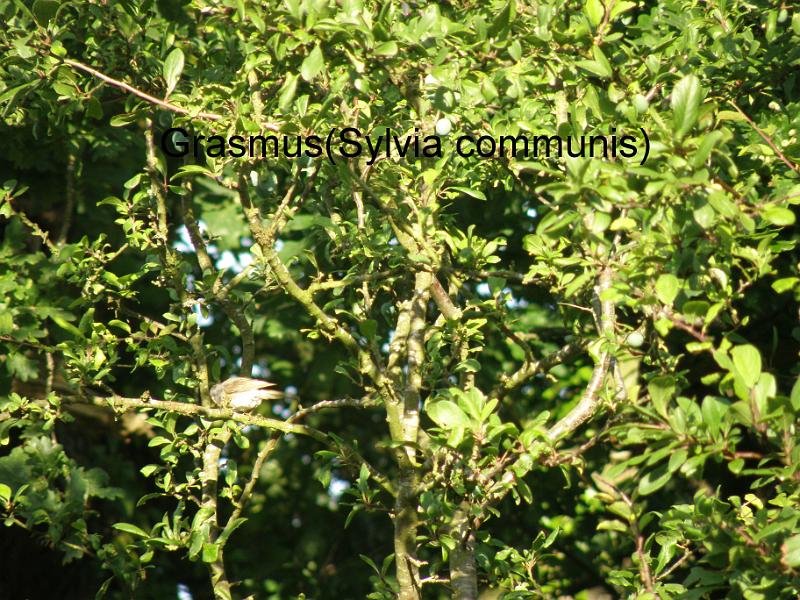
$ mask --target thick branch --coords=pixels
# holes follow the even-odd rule
[[[587,387],[578,403],[560,420],[546,431],[546,437],[550,443],[556,443],[574,431],[594,415],[599,404],[599,393],[611,363],[611,351],[603,347]],[[615,309],[613,301],[603,298],[604,294],[612,285],[612,272],[610,267],[604,266],[600,274],[595,289],[595,297],[598,307],[596,317],[598,332],[605,343],[613,342],[615,327]],[[516,477],[522,475],[519,471],[508,467],[502,480],[496,482],[487,489],[484,504],[488,505],[501,501],[512,488],[512,484]],[[527,464],[533,464],[551,449],[548,443],[537,443],[526,453],[522,454]],[[514,464],[521,464],[518,458]]]
[[[240,423],[254,425],[283,432],[309,436],[320,441],[326,442],[327,438],[323,432],[307,426],[296,424],[252,414],[239,413],[227,408],[216,408],[184,402],[159,400],[150,398],[133,398],[114,395],[115,396],[93,396],[88,399],[94,404],[102,406],[109,406],[116,409],[125,409],[140,408],[161,410],[196,417],[208,417],[218,419],[229,419]]]
[[[552,441],[556,441],[569,434],[594,415],[599,401],[599,393],[609,368],[611,360],[611,352],[607,349],[603,349],[595,366],[588,385],[577,405],[559,421],[548,430],[548,438]],[[595,288],[595,294],[600,306],[600,313],[597,317],[599,333],[606,343],[613,339],[615,328],[615,310],[613,300],[603,299],[603,295],[612,285],[612,273],[610,268],[606,266],[601,272],[598,284]]]

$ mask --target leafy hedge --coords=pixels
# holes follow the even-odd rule
[[[94,2],[0,0],[0,182],[0,394],[0,509],[5,519],[0,597],[129,597],[384,598],[796,598],[800,592],[800,389],[798,375],[800,274],[794,206],[800,202],[800,12],[790,3],[736,0],[616,0],[434,3],[349,0]],[[319,157],[172,156],[176,127],[192,137],[268,135],[324,139],[348,126],[371,136],[440,136],[441,156],[348,156],[346,143]],[[454,142],[459,138],[620,136],[634,135],[637,157],[515,157],[507,146],[490,157],[459,155]],[[209,387],[233,374],[270,379],[287,395],[249,415],[212,404]]]

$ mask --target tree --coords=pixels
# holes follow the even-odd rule
[[[767,2],[620,1],[434,4],[355,1],[71,3],[1,1],[0,106],[3,112],[0,368],[0,500],[10,541],[24,531],[59,553],[62,596],[163,597],[181,594],[268,598],[518,598],[571,596],[792,598],[799,593],[797,351],[798,270],[794,205],[800,202],[797,131],[800,12]],[[233,374],[274,380],[286,396],[249,414],[212,404],[209,387]],[[42,594],[25,564],[44,552],[27,545],[6,555],[6,597]]]

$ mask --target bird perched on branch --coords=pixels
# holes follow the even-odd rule
[[[244,377],[232,377],[213,386],[210,391],[212,401],[221,408],[231,408],[238,411],[251,411],[258,407],[263,401],[277,399],[283,395],[280,391],[273,389],[275,383]]]

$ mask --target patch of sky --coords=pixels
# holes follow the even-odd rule
[[[332,476],[328,488],[328,493],[335,502],[339,501],[344,491],[350,487],[350,482],[346,480]]]
[[[177,600],[193,600],[193,597],[188,586],[182,583],[177,583],[177,589],[176,594]]]

